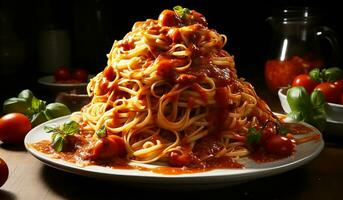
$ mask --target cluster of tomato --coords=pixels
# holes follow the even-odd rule
[[[302,74],[295,77],[292,84],[293,87],[298,86],[303,86],[310,95],[315,89],[321,91],[324,95],[327,102],[339,104],[343,104],[343,71],[336,67],[325,69],[320,70],[318,68],[311,70],[309,74]]]
[[[65,67],[59,67],[54,73],[55,82],[58,83],[84,83],[88,81],[88,76],[89,76],[88,72],[84,69],[78,68],[80,69],[71,70]]]

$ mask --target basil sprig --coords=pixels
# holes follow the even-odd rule
[[[183,8],[183,7],[178,5],[178,6],[173,7],[173,9],[178,16],[182,19],[183,19],[189,14],[190,14],[191,11],[187,8]]]
[[[64,151],[66,146],[69,141],[68,140],[68,136],[72,136],[80,131],[79,130],[80,127],[78,123],[74,121],[69,121],[57,127],[53,127],[45,126],[44,129],[47,133],[53,133],[51,137],[52,141],[51,146],[52,144],[52,146],[56,152],[60,152]]]
[[[287,90],[287,100],[290,107],[292,111],[287,115],[296,121],[304,121],[309,123],[321,130],[325,129],[326,121],[326,110],[325,112],[326,103],[324,95],[321,91],[315,90],[309,95],[304,87],[300,86],[293,87]]]
[[[106,127],[103,125],[102,127],[95,131],[97,132],[95,132],[96,134],[99,138],[104,137],[107,135],[106,131]]]
[[[321,70],[318,68],[312,69],[309,73],[310,78],[317,82],[334,82],[337,80],[343,79],[343,70],[337,67],[330,67],[332,68],[325,69],[325,68]]]

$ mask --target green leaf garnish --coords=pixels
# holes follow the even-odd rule
[[[52,144],[52,146],[56,152],[61,152],[63,149],[65,145],[66,141],[64,136],[60,134],[56,134],[53,139]]]
[[[54,132],[56,129],[57,128],[52,127],[44,126],[44,131],[48,133]]]
[[[251,144],[258,143],[261,139],[261,132],[259,131],[257,131],[257,129],[253,127],[254,128],[249,128],[247,136],[247,143],[251,145]]]
[[[79,124],[77,122],[73,121],[69,121],[65,123],[61,126],[61,130],[64,134],[68,135],[72,135],[79,132]]]
[[[288,134],[286,133],[290,133],[290,130],[283,126],[284,125],[278,124],[278,134],[283,135]]]
[[[287,100],[291,108],[291,112],[286,115],[296,121],[304,121],[311,124],[315,126],[320,130],[324,129],[326,122],[326,103],[324,95],[321,91],[314,90],[309,96],[303,86],[293,87],[287,90]]]
[[[53,127],[45,126],[44,129],[47,133],[53,133],[51,137],[52,142],[51,144],[54,149],[57,152],[59,152],[63,151],[66,145],[67,142],[68,144],[68,136],[71,136],[79,132],[79,129],[80,127],[78,123],[74,121],[69,121],[57,127]]]
[[[103,125],[101,128],[96,131],[96,135],[101,138],[101,137],[105,137],[106,135],[106,127]]]
[[[187,8],[183,8],[182,6],[177,6],[173,7],[173,9],[180,18],[183,19],[187,16],[186,15],[190,14],[191,11]]]

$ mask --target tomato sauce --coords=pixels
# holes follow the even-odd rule
[[[204,172],[220,168],[243,168],[243,165],[235,161],[229,157],[221,157],[217,158],[212,155],[221,148],[211,140],[213,142],[209,142],[205,139],[204,142],[198,146],[198,150],[196,150],[197,156],[206,156],[209,152],[210,157],[204,161],[200,161],[197,157],[193,157],[193,162],[187,166],[180,167],[162,166],[155,167],[151,168],[135,165],[130,165],[128,159],[120,157],[116,157],[112,159],[104,161],[100,160],[89,161],[84,165],[97,165],[106,167],[110,167],[114,169],[121,169],[145,171],[149,171],[155,173],[169,175],[174,175]],[[84,156],[79,154],[82,151],[59,152],[55,152],[51,146],[51,142],[47,140],[42,140],[42,141],[29,145],[34,149],[40,152],[51,155],[55,158],[64,160],[73,163],[77,163]],[[207,149],[206,146],[210,143],[213,143]]]
[[[286,157],[278,155],[272,154],[271,154],[267,152],[263,149],[259,149],[259,150],[252,153],[248,156],[251,159],[258,163],[262,163],[271,162],[285,158]]]
[[[299,123],[287,123],[283,124],[284,127],[288,129],[291,133],[296,135],[303,134],[307,134],[313,132],[313,129],[309,127]]]

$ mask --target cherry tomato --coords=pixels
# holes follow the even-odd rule
[[[284,156],[290,156],[294,151],[294,146],[293,142],[289,139],[285,137],[281,136],[277,134],[273,134],[275,135],[270,136],[266,142],[265,147],[268,152],[275,155]]]
[[[334,82],[334,86],[335,84],[337,88],[338,87],[341,92],[343,92],[343,80],[338,80]]]
[[[8,177],[9,172],[8,167],[4,160],[0,158],[0,188],[5,183]]]
[[[158,20],[161,25],[163,26],[167,26],[172,27],[178,25],[178,21],[177,17],[176,17],[174,12],[170,10],[164,10],[159,16]]]
[[[263,129],[262,132],[262,136],[261,140],[262,144],[266,144],[266,142],[269,138],[270,137],[275,134],[277,133],[277,128],[275,123],[270,121],[270,123],[269,121]]]
[[[318,90],[322,92],[324,95],[327,102],[335,103],[339,103],[340,102],[339,97],[340,99],[340,93],[339,89],[335,84],[327,82],[325,82],[316,86],[314,90]]]
[[[309,75],[305,74],[301,74],[301,75],[296,76],[294,80],[293,81],[292,85],[293,87],[298,86],[303,86],[309,94],[311,93],[318,84],[317,82],[311,79]]]
[[[341,93],[341,103],[343,106],[343,93]]]
[[[190,156],[189,152],[181,152],[183,153],[176,151],[171,151],[169,155],[169,159],[168,161],[171,166],[181,167],[184,166],[189,165],[191,163],[192,159],[191,154]]]
[[[18,113],[11,113],[3,116],[0,120],[0,140],[5,143],[9,143],[16,144],[23,143],[24,138],[29,131],[32,129],[30,121],[24,114]]]
[[[87,82],[88,78],[88,72],[84,69],[76,69],[73,74],[73,78],[81,82]]]
[[[114,157],[125,155],[126,151],[125,143],[124,143],[123,139],[118,136],[114,135],[109,135],[97,141],[91,157],[92,160],[102,160]]]
[[[61,67],[59,68],[55,71],[54,76],[56,82],[60,81],[64,81],[70,79],[71,77],[71,75],[69,69],[68,69],[65,67]]]

